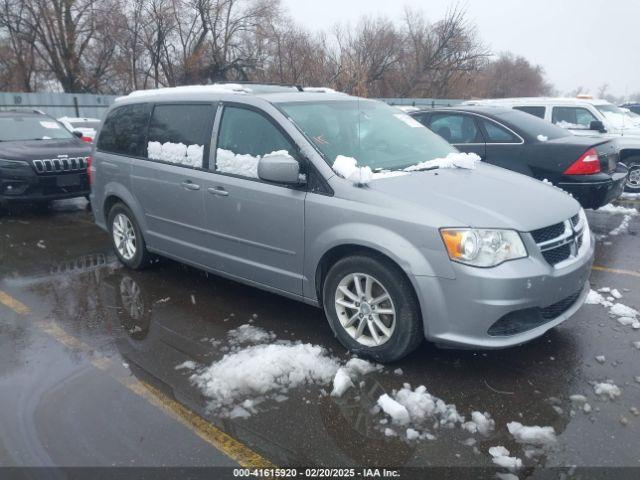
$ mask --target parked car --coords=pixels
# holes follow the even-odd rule
[[[584,208],[596,209],[609,203],[620,196],[624,189],[628,171],[626,167],[618,162],[619,155],[615,140],[599,137],[580,137],[533,116],[516,110],[490,106],[464,106],[455,108],[437,108],[410,113],[413,117],[462,151],[476,153],[486,162],[541,180],[546,180],[568,192],[576,198]]]
[[[97,131],[100,125],[100,119],[83,117],[61,117],[57,120],[62,123],[69,131],[82,133],[82,140],[88,143],[92,143],[95,137]]]
[[[620,154],[620,160],[630,169],[625,190],[634,193],[640,193],[640,124],[637,120],[618,107],[604,100],[584,98],[524,98],[491,99],[466,101],[463,105],[495,105],[520,110],[551,122],[568,130],[577,135],[612,137],[620,138],[617,142]]]
[[[552,186],[483,162],[471,169],[420,167],[422,161],[463,154],[412,118],[385,103],[341,94],[270,89],[268,94],[258,85],[236,88],[216,85],[135,92],[116,101],[108,110],[94,150],[92,204],[96,223],[108,232],[120,262],[135,270],[149,265],[157,254],[254,286],[323,308],[338,341],[355,353],[384,362],[401,359],[425,339],[452,346],[503,348],[532,340],[570,317],[581,307],[589,291],[588,279],[595,249],[584,211],[573,197]],[[339,156],[347,156],[377,172],[368,184],[355,183],[336,174],[332,166]]]
[[[1,111],[0,116],[0,203],[25,201],[45,203],[57,199],[88,196],[90,189],[87,166],[90,162],[91,148],[54,119],[38,111]]]
[[[621,108],[625,108],[628,109],[634,113],[640,115],[640,103],[628,103],[620,106]]]

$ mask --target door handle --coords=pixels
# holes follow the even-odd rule
[[[201,189],[199,188],[201,187],[197,184],[196,184],[189,180],[188,180],[181,182],[182,187],[188,190],[192,190],[193,191]]]
[[[214,195],[221,196],[227,196],[230,194],[222,187],[211,187],[207,189],[208,192]]]

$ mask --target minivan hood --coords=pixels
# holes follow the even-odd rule
[[[372,180],[369,189],[385,194],[391,203],[396,199],[412,204],[412,206],[435,212],[441,217],[451,218],[451,224],[442,226],[465,226],[483,228],[505,228],[526,232],[561,222],[575,215],[580,209],[579,203],[567,193],[551,185],[511,171],[483,163],[472,169],[440,169]]]
[[[10,160],[26,160],[56,158],[60,155],[77,156],[86,156],[91,154],[91,147],[87,143],[83,142],[76,138],[71,139],[49,140],[12,141],[0,142],[0,158]]]

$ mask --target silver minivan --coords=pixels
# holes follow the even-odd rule
[[[383,103],[320,89],[309,91],[296,87],[214,85],[135,92],[114,102],[106,116],[93,151],[91,204],[97,224],[109,232],[117,255],[124,265],[136,269],[148,266],[156,256],[167,257],[254,286],[323,308],[332,331],[344,346],[356,353],[385,363],[401,358],[416,348],[424,338],[445,346],[475,348],[503,348],[532,340],[567,319],[581,307],[589,290],[588,280],[595,246],[584,212],[573,198],[555,187],[503,169],[482,163],[464,168],[447,168],[447,162],[429,161],[455,155],[456,149],[402,112]],[[370,174],[349,176],[337,165],[346,158]]]

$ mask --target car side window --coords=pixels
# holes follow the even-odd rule
[[[448,142],[452,144],[484,143],[474,119],[470,115],[456,114],[436,114],[431,115],[430,129]]]
[[[482,119],[481,121],[487,136],[487,143],[520,143],[521,140],[508,130],[502,126],[490,120]]]
[[[588,109],[580,107],[553,107],[552,116],[552,123],[564,128],[585,129],[589,129],[591,121],[597,121],[597,119]]]
[[[148,104],[134,104],[132,105],[126,105],[113,109],[108,115],[103,124],[97,143],[97,149],[104,152],[124,155],[138,157],[146,155],[146,138],[147,128],[151,106]]]
[[[285,153],[296,159],[296,150],[293,145],[273,123],[266,116],[251,109],[232,106],[225,106],[223,113],[218,135],[215,171],[252,178],[258,178],[257,168],[260,158],[271,153]]]
[[[546,118],[545,117],[545,111],[546,107],[542,106],[516,106],[512,107],[516,110],[519,110],[528,113],[542,119]]]
[[[147,150],[147,157],[151,160],[161,161],[196,168],[202,168],[206,150],[209,146],[215,113],[214,106],[209,104],[159,104],[154,107],[149,126]]]

